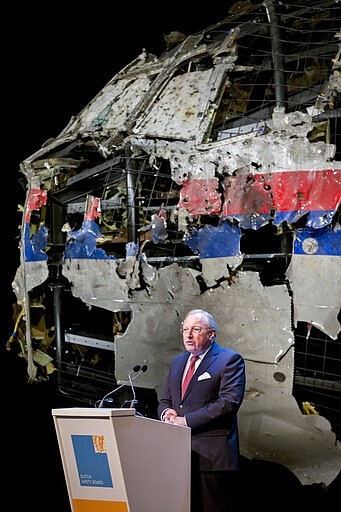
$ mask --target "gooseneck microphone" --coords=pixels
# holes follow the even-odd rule
[[[132,371],[131,373],[130,371],[128,377],[132,391],[133,396],[133,400],[130,401],[130,408],[133,408],[137,403],[135,391],[132,380],[131,375]],[[133,378],[137,378],[141,373],[146,371],[147,369],[147,365],[143,365],[142,367],[138,365],[133,368],[133,371],[138,371],[139,373]]]
[[[128,377],[132,392],[133,396],[133,400],[131,400],[130,404],[130,408],[132,408],[135,406],[136,400],[136,396],[135,391],[132,380],[131,375],[132,371],[137,372],[138,372],[141,370],[141,366],[137,365],[133,368],[133,370],[129,372]]]
[[[136,402],[135,392],[134,387],[132,381],[138,377],[141,373],[146,371],[147,369],[147,365],[143,365],[142,367],[139,365],[135,365],[129,372],[128,377],[128,381],[123,382],[122,384],[112,390],[108,393],[99,401],[95,402],[95,407],[100,408],[102,408],[104,404],[104,401],[112,394],[116,392],[123,387],[128,384],[130,384],[133,394],[133,400],[130,407],[134,407],[133,406]],[[132,373],[136,373],[135,377],[131,377]]]

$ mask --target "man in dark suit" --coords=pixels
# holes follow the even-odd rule
[[[231,512],[233,508],[231,493],[236,472],[239,468],[239,445],[237,421],[237,413],[244,397],[245,385],[245,363],[243,357],[232,349],[220,347],[216,342],[217,325],[212,315],[206,311],[199,309],[187,312],[181,331],[186,352],[175,357],[171,364],[167,380],[159,401],[158,414],[162,421],[191,428],[191,512]],[[185,376],[192,365],[195,374],[190,378]],[[199,356],[196,361],[191,361],[195,356]],[[187,385],[187,389],[181,389]]]

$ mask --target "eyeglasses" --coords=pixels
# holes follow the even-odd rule
[[[188,331],[192,331],[192,333],[197,334],[199,334],[204,331],[211,330],[210,328],[194,327],[192,328],[180,328],[181,335],[182,334],[186,334],[190,332]]]

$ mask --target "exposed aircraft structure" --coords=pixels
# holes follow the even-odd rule
[[[340,384],[341,380],[340,305],[340,224],[339,220],[341,171],[340,90],[340,9],[336,1],[282,3],[266,0],[261,3],[246,1],[232,5],[225,19],[188,37],[175,31],[166,38],[167,50],[158,57],[145,51],[112,78],[59,135],[23,161],[20,168],[27,188],[20,242],[21,262],[12,285],[17,297],[15,335],[7,344],[25,357],[30,381],[56,379],[60,393],[92,405],[127,377],[135,364],[149,367],[134,380],[142,413],[151,416],[172,357],[182,349],[179,325],[187,310],[199,307],[211,311],[219,321],[218,343],[234,348],[245,357],[247,368],[247,391],[239,417],[242,456],[279,463],[289,468],[303,485],[317,483],[329,486],[341,469]],[[114,404],[132,396],[128,384],[125,395],[113,394]]]

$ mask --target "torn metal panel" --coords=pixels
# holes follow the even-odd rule
[[[72,292],[75,297],[80,297],[84,303],[99,306],[112,311],[116,311],[120,310],[119,304],[128,302],[129,293],[129,289],[125,280],[120,277],[117,271],[118,264],[116,260],[104,259],[97,260],[81,259],[66,259],[63,264],[63,274],[70,282],[72,286]],[[113,288],[115,292],[113,295]]]
[[[73,123],[69,125],[67,130],[63,132],[64,135],[71,132],[87,132],[98,131],[99,128],[106,130],[116,129],[124,125],[128,117],[148,90],[151,83],[151,78],[147,76],[143,76],[133,79],[132,77],[128,78],[115,79],[108,83],[89,105],[74,119]]]
[[[133,257],[127,257],[125,261],[121,261],[117,271],[120,277],[125,279],[126,284],[129,290],[134,290],[142,288],[140,273],[139,262],[137,258]]]
[[[241,234],[239,226],[229,224],[228,222],[220,221],[218,226],[212,226],[206,225],[200,229],[192,228],[184,237],[185,244],[191,248],[195,254],[199,254],[202,259],[202,262],[209,258],[219,258],[229,256],[241,256],[240,247],[240,238]]]
[[[158,137],[170,139],[190,140],[195,138],[202,120],[202,114],[199,116],[202,106],[202,100],[208,85],[211,74],[211,70],[200,72],[195,72],[185,75],[175,76],[169,83],[144,119],[133,132],[145,137]]]
[[[217,214],[221,209],[221,194],[217,192],[218,182],[218,178],[210,178],[212,179],[190,180],[182,181],[182,189],[180,193],[180,199],[178,206],[187,210],[189,214],[196,216],[202,214]]]
[[[31,218],[32,212],[39,209],[46,204],[47,196],[47,192],[46,190],[36,189],[32,188],[29,193],[27,200],[25,222],[29,222]]]
[[[330,424],[325,418],[317,414],[306,415],[302,413],[290,392],[294,365],[294,353],[292,349],[278,365],[258,365],[250,361],[247,366],[247,387],[245,397],[239,413],[239,424],[241,439],[241,453],[260,460],[275,461],[289,468],[304,485],[316,483],[323,483],[328,486],[339,473],[341,464],[341,445],[336,440]]]
[[[38,261],[25,262],[24,266],[20,266],[17,270],[12,286],[16,296],[19,303],[25,303],[25,291],[29,291],[40,285],[46,281],[49,275],[49,271],[48,266],[46,261],[42,260]]]
[[[256,229],[268,222],[271,217],[272,203],[273,196],[271,183],[271,175],[248,174],[248,175],[239,174],[239,175],[226,177],[224,181],[224,202],[222,211],[222,215],[233,219],[237,219],[242,227]]]
[[[40,210],[44,206],[46,205],[47,199],[47,191],[38,189],[32,188],[28,195],[26,204],[25,221],[23,228],[24,232],[23,239],[24,243],[23,245],[24,261],[34,261],[47,260],[48,258],[45,252],[47,244],[47,236],[48,232],[46,226],[41,224],[37,227],[35,222],[32,221],[33,213]]]
[[[231,271],[234,271],[241,264],[242,260],[242,255],[238,256],[223,258],[221,257],[204,259],[200,260],[202,268],[202,273],[203,279],[205,283],[209,288],[214,287],[223,280],[229,280],[231,277]]]
[[[31,234],[30,227],[28,222],[25,227],[24,242],[24,247],[25,261],[36,261],[47,260],[48,258],[45,251],[47,244],[47,238],[48,232],[46,226],[39,226],[38,231],[35,233]]]
[[[285,221],[292,223],[296,222],[303,216],[308,214],[307,225],[317,228],[329,225],[340,202],[341,169],[322,169],[314,171],[307,170],[265,173],[240,174],[226,178],[224,184],[224,198],[223,215],[237,219],[242,227],[260,227],[272,217],[275,224],[279,224]]]
[[[341,291],[340,287],[341,277],[340,257],[341,253],[341,230],[328,227],[320,229],[305,228],[297,231],[294,246],[294,252],[287,274],[294,297],[294,314],[295,322],[304,321],[314,325],[333,339],[337,339],[340,332],[340,324],[338,320],[341,301]]]
[[[68,231],[67,236],[67,245],[65,250],[64,257],[68,259],[77,258],[83,258],[106,259],[108,257],[103,249],[97,247],[97,240],[102,237],[99,226],[92,220],[84,220],[82,224],[81,229],[73,231]]]
[[[270,287],[263,287],[256,272],[239,271],[236,276],[231,279],[231,283],[222,280],[220,286],[209,289],[202,294],[199,306],[214,312],[219,326],[219,343],[225,344],[244,354],[247,360],[269,363],[278,362],[294,342],[291,326],[291,300],[286,286],[281,285]]]
[[[183,308],[192,303],[200,294],[200,287],[197,278],[199,271],[191,268],[182,267],[175,263],[159,269],[153,273],[153,280],[149,279],[147,286],[143,289],[132,292],[131,299],[131,303],[140,303],[151,304],[160,303],[168,305],[177,304]],[[146,265],[144,264],[144,276]]]
[[[115,338],[116,359],[119,363],[116,376],[118,380],[124,381],[131,368],[137,364],[147,364],[148,371],[140,375],[136,381],[136,385],[151,389],[156,389],[158,394],[161,390],[163,379],[169,368],[169,362],[181,349],[181,338],[179,328],[184,310],[184,306],[178,303],[174,306],[170,306],[167,302],[163,302],[152,296],[149,303],[132,302],[130,307],[132,308],[132,320],[124,334]],[[143,321],[138,320],[143,317]]]

